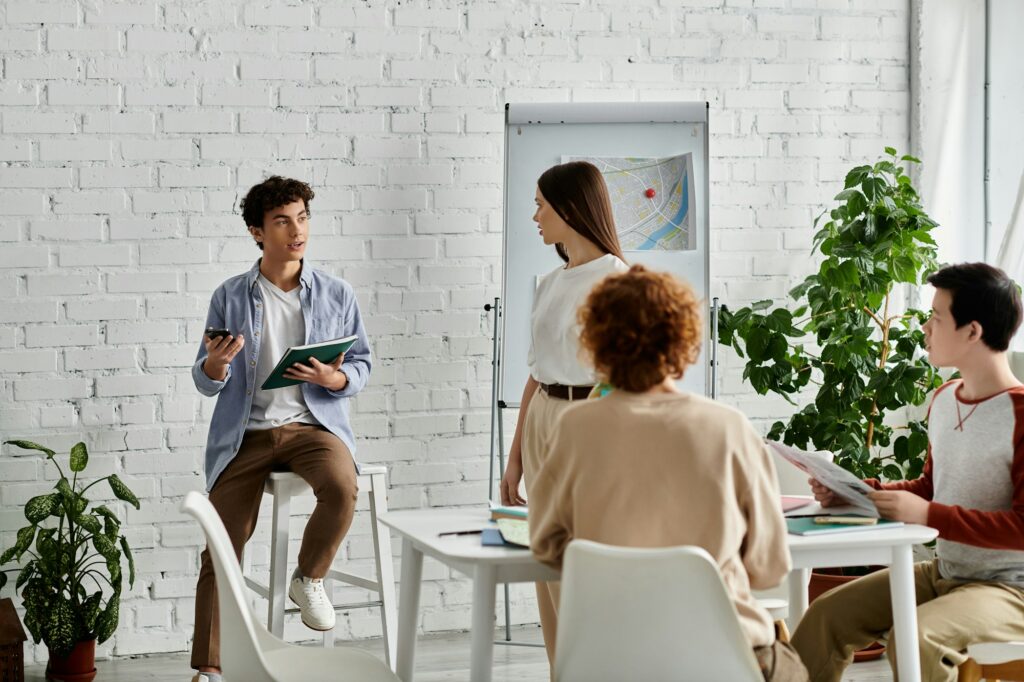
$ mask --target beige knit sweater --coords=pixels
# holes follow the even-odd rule
[[[550,443],[547,458],[533,485],[529,502],[532,550],[541,562],[560,569],[566,547],[574,537],[620,546],[649,547],[696,545],[705,548],[717,562],[725,584],[735,604],[743,630],[754,647],[767,645],[775,640],[770,614],[758,606],[750,590],[777,586],[791,568],[774,464],[760,437],[739,411],[691,394],[636,394],[619,390],[600,399],[581,402],[565,410]]]

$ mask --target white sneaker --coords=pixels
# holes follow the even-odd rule
[[[192,677],[192,682],[223,682],[223,679],[220,673],[198,672]]]
[[[304,577],[296,570],[293,574],[289,588],[289,598],[301,609],[301,619],[304,624],[311,629],[319,631],[331,630],[335,627],[336,619],[335,611],[324,589],[322,579],[312,579]]]

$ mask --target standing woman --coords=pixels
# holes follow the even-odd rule
[[[537,287],[531,317],[531,342],[528,358],[530,374],[523,392],[520,411],[505,473],[501,482],[502,504],[525,504],[518,491],[520,480],[524,478],[528,499],[533,481],[542,464],[557,418],[574,400],[586,399],[596,381],[594,369],[580,360],[577,312],[595,285],[608,275],[627,270],[617,236],[608,190],[600,171],[589,162],[575,161],[551,167],[541,175],[537,183],[535,221],[545,244],[553,245],[565,264],[544,276]],[[538,608],[548,657],[553,662],[557,625],[558,583],[537,583]]]

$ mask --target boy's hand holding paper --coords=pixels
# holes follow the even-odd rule
[[[929,502],[916,494],[907,491],[887,490],[871,492],[868,496],[875,505],[880,515],[885,518],[914,524],[927,525],[928,518]]]
[[[861,513],[871,516],[877,516],[878,512],[868,496],[874,490],[851,473],[833,463],[828,453],[821,454],[803,451],[775,441],[767,441],[768,445],[774,449],[779,455],[809,475],[820,485],[828,489],[835,497],[830,497],[824,493],[819,494],[812,484],[816,499],[825,507],[845,503],[853,506]]]

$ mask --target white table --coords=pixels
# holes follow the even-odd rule
[[[918,525],[905,525],[897,528],[870,530],[812,536],[787,536],[793,567],[788,579],[790,610],[789,626],[793,630],[808,607],[807,587],[811,568],[874,565],[890,565],[891,598],[893,613],[893,630],[897,650],[916,654],[898,656],[898,679],[915,682],[920,680],[920,657],[916,653],[918,649],[916,601],[913,570],[912,546],[933,540],[938,535],[938,530]]]
[[[490,682],[492,673],[495,604],[497,584],[507,582],[558,581],[559,573],[537,562],[528,550],[499,547],[482,547],[479,535],[438,537],[442,532],[478,529],[485,525],[490,513],[484,509],[423,509],[385,513],[378,519],[402,537],[402,555],[397,653],[397,675],[405,682],[412,682],[413,676],[423,557],[427,555],[473,578],[470,679],[476,682]],[[894,624],[897,647],[903,651],[917,651],[917,629],[911,548],[913,544],[930,541],[938,532],[924,526],[907,526],[902,528],[860,531],[848,534],[807,537],[788,536],[794,568],[789,578],[791,614],[802,615],[807,607],[806,587],[810,567],[879,564],[892,565]],[[906,682],[920,682],[919,656],[904,656],[898,660],[900,679]]]

